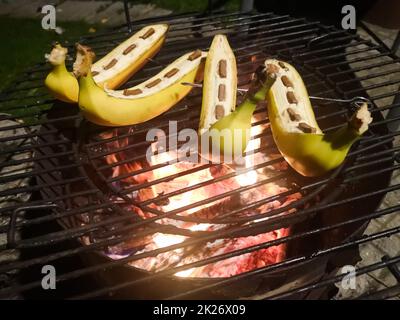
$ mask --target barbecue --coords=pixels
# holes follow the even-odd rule
[[[211,15],[177,15],[136,22],[107,33],[81,38],[82,45],[90,46],[100,58],[134,33],[151,24],[169,24],[169,29],[163,48],[121,88],[122,95],[152,77],[185,53],[192,52],[203,56],[216,33],[226,35],[237,59],[238,82],[237,101],[244,101],[258,67],[268,59],[287,61],[300,72],[310,95],[318,124],[323,132],[332,132],[348,121],[361,100],[370,111],[373,119],[368,131],[351,147],[344,163],[319,177],[305,177],[293,170],[278,150],[273,138],[265,104],[257,104],[251,120],[250,138],[241,163],[232,164],[204,162],[192,163],[181,159],[173,143],[180,147],[186,142],[176,138],[181,129],[198,129],[202,102],[202,90],[193,78],[187,86],[192,90],[180,102],[165,112],[143,123],[118,127],[96,125],[83,116],[77,107],[51,98],[43,87],[43,81],[50,68],[43,63],[32,68],[1,97],[3,108],[1,132],[8,133],[1,138],[1,183],[8,186],[0,190],[3,203],[0,210],[0,297],[46,297],[49,293],[41,289],[41,269],[44,264],[54,265],[57,270],[57,295],[63,298],[127,297],[132,298],[234,298],[267,299],[292,298],[301,299],[332,298],[335,286],[345,275],[337,272],[345,265],[355,265],[359,259],[358,246],[381,238],[400,234],[399,225],[375,234],[362,235],[371,219],[398,213],[398,205],[379,210],[379,205],[386,194],[394,194],[400,188],[390,178],[399,170],[397,116],[391,118],[386,114],[398,106],[398,92],[390,85],[398,85],[400,79],[388,80],[384,77],[399,71],[399,58],[371,33],[362,36],[319,23],[272,13],[215,13]],[[398,278],[399,256],[393,256],[357,269],[357,275],[388,267]],[[148,142],[146,136],[152,128],[162,129],[169,144],[160,149],[160,138]],[[400,293],[399,284],[371,294],[376,298],[386,298]],[[177,76],[177,71],[171,67],[167,77]],[[376,94],[375,89],[388,87],[385,93]],[[282,79],[286,87],[293,85],[287,77]],[[371,78],[382,79],[376,84],[367,84]],[[148,150],[155,151],[150,160],[145,156]],[[225,78],[226,64],[219,72]]]

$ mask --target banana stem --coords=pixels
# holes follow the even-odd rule
[[[66,56],[68,52],[68,50],[57,43],[53,48],[50,54],[46,54],[45,56],[48,61],[51,65],[55,67],[65,65]]]
[[[244,116],[251,116],[254,112],[256,108],[256,102],[251,99],[247,99],[239,106],[238,106],[234,112],[239,114],[239,113],[243,115]]]
[[[65,65],[65,63],[60,63],[62,64],[53,65],[53,71],[58,74],[69,73]]]
[[[324,139],[332,144],[333,148],[338,149],[346,149],[350,145],[356,141],[368,128],[369,123],[371,123],[372,119],[368,110],[367,104],[365,103],[355,112],[347,124],[347,126],[337,129],[335,132],[326,134],[324,137]]]
[[[247,112],[251,114],[255,111],[256,107],[259,102],[265,101],[266,95],[268,91],[269,91],[276,79],[271,77],[266,79],[266,80],[262,85],[260,89],[253,95],[248,97],[241,105],[237,107],[235,112],[242,113],[248,113]]]
[[[353,128],[349,125],[346,126],[338,129],[335,132],[331,133],[325,134],[323,139],[331,144],[333,149],[340,150],[344,149],[348,149],[350,145],[352,145],[360,136],[359,132],[358,132]]]
[[[91,48],[86,46],[80,45],[78,42],[76,46],[77,54],[76,60],[73,66],[73,72],[77,78],[84,76],[90,75],[91,68],[95,55]]]

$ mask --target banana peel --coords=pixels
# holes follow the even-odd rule
[[[149,58],[153,57],[161,48],[164,42],[169,25],[163,24],[150,25],[143,28],[115,48],[105,56],[92,65],[91,69],[94,80],[100,87],[116,88],[126,82],[129,78],[146,64]],[[50,54],[46,56],[53,68],[47,76],[45,80],[45,85],[55,98],[68,103],[74,103],[78,102],[78,95],[79,89],[78,82],[75,75],[67,70],[65,64],[65,60],[67,53],[67,49],[56,44]]]
[[[287,63],[273,59],[265,60],[265,76],[277,78],[275,82],[267,93],[266,98],[268,110],[268,115],[274,140],[279,150],[291,167],[303,176],[312,177],[323,175],[336,168],[343,162],[354,142],[358,140],[362,134],[367,131],[372,119],[366,103],[361,106],[352,116],[346,125],[329,134],[323,134],[317,123],[305,86],[300,76],[294,67]]]
[[[183,82],[195,82],[202,75],[206,53],[199,50],[185,54],[168,66],[158,74],[146,81],[136,86],[122,90],[118,90],[104,89],[97,85],[92,76],[90,66],[93,59],[93,54],[91,50],[84,46],[78,45],[77,48],[79,59],[74,65],[74,73],[78,76],[79,82],[79,106],[85,118],[90,121],[96,124],[106,126],[118,126],[131,125],[147,121],[163,113],[172,107],[190,92],[192,88],[181,84]]]

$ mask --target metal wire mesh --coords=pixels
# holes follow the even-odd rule
[[[399,204],[376,209],[386,194],[397,194],[400,185],[389,178],[398,172],[398,131],[395,125],[399,117],[384,118],[385,114],[399,105],[395,98],[400,80],[399,58],[377,40],[301,19],[267,13],[261,14],[245,14],[233,13],[208,16],[179,15],[155,20],[167,22],[171,25],[167,40],[160,54],[128,83],[127,87],[143,81],[184,52],[198,48],[206,50],[214,34],[222,32],[228,35],[235,52],[243,78],[238,86],[246,86],[247,78],[266,57],[277,57],[295,65],[302,75],[311,95],[344,98],[361,95],[368,96],[373,103],[370,108],[374,118],[371,129],[352,150],[345,164],[327,177],[311,180],[301,179],[289,171],[283,171],[248,186],[244,186],[165,212],[155,205],[176,196],[237,177],[238,173],[231,171],[218,177],[138,201],[131,194],[186,175],[215,168],[214,164],[204,164],[161,178],[136,184],[122,184],[124,180],[171,165],[169,161],[113,175],[109,173],[114,169],[144,158],[143,150],[148,144],[139,138],[151,127],[166,128],[169,120],[177,120],[180,127],[197,127],[201,97],[197,90],[165,114],[142,125],[111,130],[92,126],[84,122],[74,106],[62,104],[49,97],[41,85],[48,68],[43,62],[27,70],[1,97],[1,132],[13,132],[0,136],[0,142],[5,146],[1,151],[1,182],[0,233],[4,239],[0,244],[0,296],[8,297],[35,294],[41,286],[40,268],[45,264],[57,265],[57,284],[66,290],[59,291],[63,298],[87,298],[107,295],[124,289],[135,294],[151,282],[166,286],[163,279],[170,279],[175,273],[282,244],[324,239],[315,237],[351,227],[363,230],[370,219],[398,214]],[[231,286],[243,287],[245,283],[266,275],[284,273],[289,268],[296,268],[349,250],[363,244],[399,234],[399,226],[394,226],[363,237],[359,231],[337,243],[322,243],[309,252],[302,252],[275,264],[265,266],[230,277],[194,283],[191,279],[172,279],[179,284],[176,291],[165,289],[162,298],[177,298],[196,297]],[[218,239],[243,237],[301,224],[309,219],[318,219],[319,223],[277,239],[155,272],[141,273],[138,277],[128,274],[105,284],[95,277],[100,272],[115,273],[128,263],[181,248],[191,247]],[[211,222],[217,224],[229,224],[231,228],[214,231],[193,231],[158,223],[163,218],[207,224],[210,219],[180,214],[277,181],[285,181],[289,186],[286,191],[226,210]],[[104,258],[104,250],[110,246],[152,235],[157,232],[188,236],[184,242],[114,260]],[[348,116],[349,106],[315,105],[320,126],[327,132],[340,126]],[[123,27],[112,32],[85,37],[79,40],[90,45],[100,57],[129,35]],[[333,274],[323,279],[319,278],[261,298],[284,298],[297,294],[305,295],[341,280],[345,276]],[[242,213],[285,198],[299,192],[302,198],[284,206],[247,216]],[[400,260],[399,255],[357,269],[357,275],[388,267],[393,268]],[[251,138],[269,140],[271,135],[265,110],[260,107],[255,113],[261,119],[252,123],[253,127],[266,125],[266,129]],[[285,162],[281,156],[259,163],[254,169],[261,169]],[[153,214],[152,218],[142,219],[127,209],[127,205]],[[372,296],[383,298],[398,293],[398,285]],[[257,149],[256,153],[277,151],[272,143],[264,143]],[[85,256],[102,255],[104,260],[88,263]],[[116,155],[118,159],[111,164],[104,160],[110,155]],[[141,21],[134,25],[133,32],[150,21]],[[339,211],[343,219],[331,218]],[[281,214],[296,208],[295,214]],[[155,292],[147,297],[160,297]],[[81,239],[90,239],[84,246]]]

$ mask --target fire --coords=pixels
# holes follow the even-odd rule
[[[161,248],[173,245],[180,243],[184,241],[186,237],[177,235],[165,234],[160,233],[156,233],[153,238],[154,243],[155,243],[158,248]]]
[[[247,169],[253,167],[255,161],[253,151],[258,149],[261,144],[260,138],[256,138],[250,140],[246,148],[245,152],[250,154],[245,157],[245,168]],[[240,186],[246,186],[251,185],[257,182],[258,176],[257,170],[252,170],[237,176],[236,179]],[[250,131],[251,137],[256,136],[262,132],[261,126],[252,126]],[[252,121],[254,124],[254,117]]]
[[[195,268],[190,268],[192,269],[183,270],[176,273],[173,275],[180,277],[190,277],[191,275],[195,270]]]
[[[267,156],[253,151],[259,148],[262,140],[258,137],[249,142],[246,152],[244,167],[251,170],[244,173],[237,171],[238,175],[234,177],[193,188],[190,187],[224,176],[228,173],[233,172],[232,168],[224,164],[197,170],[200,165],[186,162],[175,162],[176,156],[172,151],[166,151],[154,152],[157,148],[156,142],[152,144],[153,154],[149,162],[150,166],[163,165],[145,174],[134,175],[130,178],[123,178],[124,183],[135,184],[146,182],[159,181],[147,188],[141,189],[133,196],[139,201],[155,200],[150,206],[164,212],[180,209],[178,216],[192,216],[210,219],[244,204],[251,203],[288,190],[274,183],[270,183],[210,202],[209,198],[235,190],[242,186],[250,186],[256,183],[265,173],[252,168],[260,161],[266,161]],[[233,239],[220,239],[193,247],[180,248],[162,253],[154,257],[145,258],[132,262],[132,266],[150,271],[156,271],[175,266],[179,266],[279,238],[288,234],[290,229],[281,229],[261,234]],[[212,263],[205,266],[177,272],[174,276],[183,277],[220,277],[231,276],[270,264],[277,263],[285,258],[285,245],[280,245]],[[188,238],[185,236],[157,232],[148,239],[140,251],[134,251],[139,253],[166,247],[184,242]],[[194,231],[208,231],[228,227],[222,224],[204,223],[198,223],[170,218],[158,219],[159,224],[169,224],[179,228]],[[254,214],[278,208],[298,199],[300,195],[296,194],[288,197],[281,201],[275,200],[243,214]],[[143,168],[139,162],[126,162],[122,164],[113,166],[112,176],[116,177]],[[122,153],[117,156],[112,153],[105,160],[110,164],[115,164],[128,158]],[[113,252],[112,259],[126,256],[126,248],[118,255],[118,248],[114,247],[109,250]],[[251,127],[251,137],[258,136],[263,130],[262,125]],[[140,213],[136,207],[131,210],[145,218],[152,215],[144,212]],[[129,142],[124,140],[117,145],[111,147],[121,147]],[[168,195],[161,200],[167,200],[158,202],[156,198],[161,195]],[[180,193],[186,188],[191,189]]]

